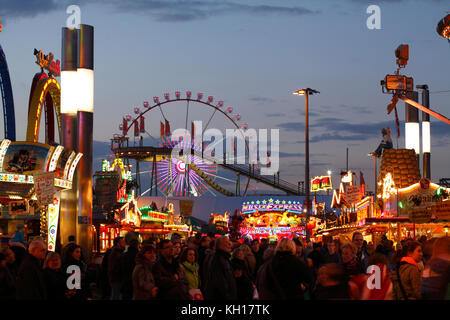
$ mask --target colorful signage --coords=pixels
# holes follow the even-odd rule
[[[20,174],[31,174],[46,171],[50,155],[55,147],[50,147],[42,144],[34,143],[30,143],[12,142],[9,146],[5,153],[2,165],[2,171],[7,173]]]
[[[16,215],[27,214],[28,212],[28,202],[25,200],[22,200],[18,201],[13,201],[9,202],[8,207],[9,205],[9,214],[12,215]]]
[[[316,192],[322,190],[327,190],[332,189],[332,187],[331,176],[317,176],[311,180],[311,192]]]
[[[434,215],[441,220],[450,220],[450,201],[442,201],[444,202],[440,202],[433,206],[432,209]]]
[[[36,57],[36,64],[37,64],[43,69],[47,70],[49,76],[60,76],[61,69],[60,64],[60,60],[56,60],[56,62],[54,61],[54,57],[53,53],[50,52],[48,55],[44,55],[42,51],[40,50],[34,49],[34,54]]]
[[[48,251],[55,251],[56,241],[57,237],[58,225],[60,206],[60,198],[59,193],[58,191],[55,197],[54,197],[52,202],[48,207]]]
[[[54,183],[54,172],[48,172],[46,173],[35,174],[34,177],[35,192],[38,203],[42,205],[47,205],[53,202],[55,190]]]
[[[352,204],[359,202],[362,198],[361,188],[360,186],[356,186],[350,185],[352,186],[347,186],[345,196],[347,203]]]
[[[284,201],[270,199],[268,200],[245,202],[243,203],[241,212],[244,214],[253,212],[257,211],[261,212],[262,211],[285,211],[295,213],[302,213],[302,204],[298,201],[288,201],[282,200]]]

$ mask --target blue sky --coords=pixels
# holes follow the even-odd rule
[[[433,92],[450,90],[450,44],[436,33],[436,25],[450,8],[448,1],[421,1],[417,0],[373,1],[346,0],[340,1],[252,1],[191,0],[167,1],[101,1],[0,1],[0,14],[3,25],[0,42],[6,53],[13,86],[19,139],[24,139],[28,98],[32,77],[38,70],[32,55],[34,48],[52,52],[60,59],[61,31],[68,16],[64,9],[70,4],[79,4],[81,8],[81,22],[95,27],[95,95],[94,138],[98,141],[108,141],[116,131],[123,115],[132,114],[133,108],[166,92],[184,91],[202,92],[233,107],[252,128],[279,128],[282,152],[280,177],[293,183],[304,179],[304,98],[291,95],[294,90],[309,86],[322,92],[310,98],[310,132],[311,176],[323,174],[331,168],[335,182],[340,170],[346,167],[346,148],[349,148],[349,167],[364,173],[369,189],[373,184],[373,160],[366,155],[375,149],[380,138],[379,133],[382,126],[390,126],[395,133],[394,116],[386,114],[386,107],[392,97],[381,93],[380,80],[396,69],[394,51],[400,43],[410,44],[410,61],[403,73],[414,77],[416,84],[428,84],[431,92],[430,101],[433,109],[449,117],[449,92]],[[432,179],[450,177],[450,126],[432,119]],[[366,9],[372,3],[381,7],[381,30],[368,30]],[[404,103],[400,102],[398,110],[402,126],[398,147],[404,147]],[[184,117],[179,117],[179,106],[175,106],[168,112],[175,127],[178,120],[184,125]],[[195,115],[206,122],[209,118],[199,109]],[[215,127],[224,128],[225,122],[215,118]],[[152,132],[156,135],[160,128],[155,126]]]

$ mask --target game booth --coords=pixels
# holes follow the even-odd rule
[[[306,235],[305,228],[305,219],[302,215],[302,205],[300,201],[296,201],[276,200],[271,198],[262,200],[243,202],[241,211],[242,221],[239,230],[242,238],[256,239],[263,238],[268,238],[278,241],[284,238],[304,237]]]

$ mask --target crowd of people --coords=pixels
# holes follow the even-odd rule
[[[278,299],[285,300],[439,300],[450,299],[449,285],[450,269],[450,241],[448,237],[427,239],[423,237],[418,241],[410,239],[401,241],[394,249],[394,243],[385,237],[377,247],[364,241],[362,233],[354,232],[351,241],[342,243],[337,238],[326,243],[305,243],[299,238],[290,239],[284,238],[277,242],[263,239],[232,241],[226,236],[215,237],[198,235],[184,240],[175,233],[170,239],[149,239],[140,243],[137,234],[129,232],[123,237],[117,237],[112,248],[107,251],[96,268],[90,268],[84,263],[80,246],[72,241],[62,249],[62,253],[48,252],[42,240],[34,239],[20,252],[14,244],[0,250],[0,300],[14,299],[87,300],[92,299],[115,300],[270,300]],[[81,285],[76,288],[68,289],[68,267],[76,265],[81,272]],[[91,288],[97,288],[99,293],[96,297]]]

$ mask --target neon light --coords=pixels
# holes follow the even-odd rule
[[[69,182],[70,181],[74,180],[73,179],[74,172],[77,165],[83,154],[82,153],[78,153],[75,159],[71,165],[68,177]]]
[[[55,251],[56,242],[58,227],[59,214],[60,204],[59,193],[57,193],[57,196],[53,199],[53,203],[49,205],[48,206],[48,215],[47,213],[48,221],[48,251]]]
[[[72,151],[65,165],[63,178],[66,179],[67,179],[68,174],[72,160],[75,158],[76,154],[74,151]]]
[[[6,139],[4,139],[1,144],[0,147],[0,172],[2,172],[4,158],[7,150],[11,142],[10,140]]]
[[[285,204],[281,203],[281,205],[279,200],[274,201],[273,199],[266,200],[254,202],[255,201],[243,203],[241,211],[244,214],[252,213],[256,211],[285,211],[293,213],[302,213],[302,209],[303,205],[298,201],[292,201],[292,203]]]
[[[36,57],[36,64],[37,64],[42,68],[48,71],[49,72],[49,76],[55,75],[56,76],[60,76],[61,68],[60,64],[60,60],[56,60],[56,62],[53,60],[54,56],[52,52],[51,52],[46,56],[45,57],[42,51],[42,50],[37,51],[39,50],[34,49],[34,54]]]
[[[54,152],[51,158],[51,160],[49,164],[48,172],[50,172],[55,171],[57,164],[59,158],[64,148],[63,146],[58,146]]]
[[[384,179],[383,177],[383,189],[382,198],[384,199],[388,199],[392,196],[391,195],[396,193],[397,189],[395,188],[395,184],[392,177],[391,173],[387,173],[385,177]]]

